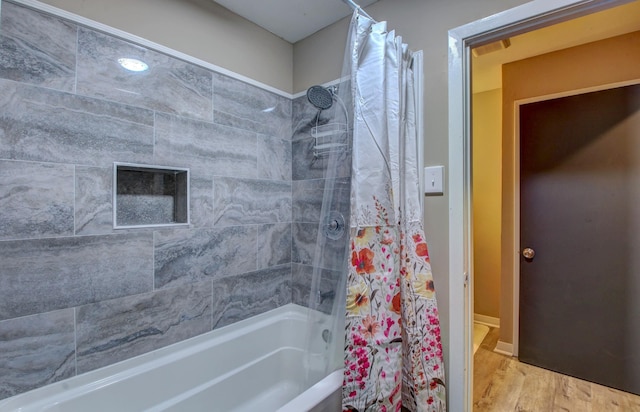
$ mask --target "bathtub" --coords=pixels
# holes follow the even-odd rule
[[[305,337],[308,327],[307,309],[290,303],[285,306],[190,339],[93,371],[0,401],[0,411],[32,412],[39,411],[56,412],[143,411],[276,412],[335,412],[341,410],[342,371],[338,370],[312,384],[305,385],[304,357]]]

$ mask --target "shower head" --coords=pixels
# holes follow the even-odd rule
[[[328,89],[322,86],[315,85],[309,88],[307,92],[307,97],[309,102],[317,108],[321,110],[325,110],[330,108],[333,103],[333,93]]]

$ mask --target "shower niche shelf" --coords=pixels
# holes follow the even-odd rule
[[[174,226],[185,226],[190,224],[189,207],[189,169],[114,162],[114,169],[113,202],[114,208],[113,223],[114,229]]]

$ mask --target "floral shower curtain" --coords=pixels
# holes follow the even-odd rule
[[[421,221],[422,216],[417,164],[416,95],[414,80],[412,52],[393,31],[387,31],[386,22],[376,22],[356,10],[352,19],[347,47],[350,72],[352,97],[354,102],[349,271],[347,277],[345,368],[343,392],[343,410],[392,412],[404,409],[411,411],[446,411],[444,370],[437,305],[427,246]]]

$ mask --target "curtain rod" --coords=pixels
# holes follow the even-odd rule
[[[343,2],[350,6],[353,9],[361,9],[361,7],[352,0],[343,0]]]
[[[342,0],[342,1],[353,9],[353,10],[357,10],[362,14],[368,18],[375,21],[374,19],[363,10],[361,6],[360,6],[352,0]]]

